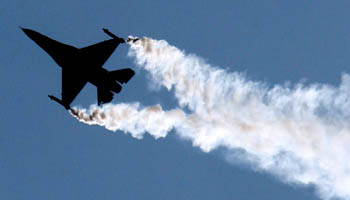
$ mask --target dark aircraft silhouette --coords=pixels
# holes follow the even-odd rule
[[[126,83],[132,78],[135,73],[132,69],[128,68],[112,71],[108,71],[102,67],[102,66],[118,46],[121,43],[125,43],[125,40],[116,36],[112,33],[105,29],[102,30],[111,37],[113,38],[93,45],[82,48],[78,48],[68,45],[59,42],[32,30],[20,27],[28,37],[34,41],[38,45],[47,52],[62,69],[62,99],[58,99],[56,96],[48,95],[50,99],[55,101],[65,107],[65,109],[70,110],[70,105],[88,81],[97,87],[97,96],[98,104],[111,102],[113,98],[113,93],[119,93],[122,88],[121,84]]]

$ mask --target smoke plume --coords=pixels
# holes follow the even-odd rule
[[[138,66],[149,72],[154,83],[166,87],[169,91],[173,88],[178,104],[173,110],[163,110],[160,105],[144,107],[138,103],[109,104],[102,107],[92,106],[87,110],[76,108],[70,113],[82,122],[103,126],[112,131],[120,130],[129,133],[136,138],[142,138],[143,134],[148,133],[157,138],[166,136],[171,130],[180,137],[191,142],[206,153],[218,148],[226,149],[227,159],[244,159],[259,169],[276,175],[286,182],[305,185],[311,185],[315,187],[320,197],[324,199],[350,199],[350,76],[343,73],[341,82],[338,87],[325,84],[313,84],[309,85],[297,84],[293,86],[277,85],[270,87],[261,82],[251,81],[243,75],[237,72],[229,73],[219,68],[211,66],[195,55],[189,55],[162,40],[155,40],[148,38],[144,38],[130,43],[129,57],[133,58]],[[237,151],[244,152],[244,156],[235,156]]]

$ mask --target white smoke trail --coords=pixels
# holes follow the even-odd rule
[[[250,81],[241,74],[237,73],[228,73],[221,69],[213,67],[194,55],[188,55],[164,41],[143,38],[131,44],[129,56],[135,59],[137,65],[150,73],[153,81],[157,84],[165,86],[169,90],[174,87],[175,95],[179,103],[179,108],[168,111],[163,111],[160,105],[143,108],[137,103],[131,104],[111,104],[101,107],[93,106],[88,110],[75,108],[72,114],[82,122],[104,126],[108,129],[114,131],[119,130],[130,133],[133,137],[140,138],[146,132],[157,138],[166,136],[169,131],[173,129],[182,138],[192,141],[194,145],[200,147],[203,151],[208,152],[219,147],[227,149],[227,159],[238,159],[234,156],[234,151],[239,149],[244,151],[247,159],[258,168],[279,176],[285,181],[292,183],[311,185],[315,186],[320,197],[324,199],[338,198],[343,199],[350,199],[350,121],[350,76],[345,73],[342,77],[342,81],[339,88],[324,84],[314,84],[306,86],[301,84],[291,87],[276,85],[271,88],[260,82]]]

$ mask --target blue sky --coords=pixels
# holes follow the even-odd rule
[[[0,102],[2,113],[0,117],[0,199],[309,199],[318,199],[313,188],[282,183],[279,179],[269,174],[254,171],[251,166],[226,163],[218,150],[207,154],[171,134],[163,139],[156,140],[149,136],[139,141],[121,132],[110,132],[101,127],[82,124],[76,120],[57,104],[48,99],[47,94],[59,96],[61,88],[61,70],[49,56],[25,36],[18,26],[34,29],[62,42],[79,47],[85,46],[107,39],[101,28],[107,28],[117,35],[125,38],[129,35],[144,36],[165,40],[179,48],[202,57],[211,64],[232,71],[243,71],[253,80],[264,81],[269,84],[292,82],[339,84],[342,73],[349,71],[350,31],[348,1],[289,1],[193,1],[103,1],[99,4],[94,1],[34,1],[4,1],[0,8],[1,38],[0,53]],[[114,103],[139,101],[144,105],[160,104],[166,108],[173,108],[176,104],[174,97],[163,88],[158,91],[150,90],[147,72],[134,68],[137,73],[120,94],[115,96]],[[126,67],[134,67],[133,61],[127,56],[128,45],[119,47],[103,67],[111,70]],[[88,84],[72,105],[88,106],[96,102],[96,88]]]

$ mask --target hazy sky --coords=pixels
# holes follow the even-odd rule
[[[131,1],[70,1],[64,0],[52,2],[42,0],[32,1],[5,1],[0,5],[0,92],[0,103],[1,107],[0,126],[0,199],[171,199],[318,199],[312,186],[293,185],[284,183],[278,178],[257,170],[251,166],[239,162],[231,164],[225,161],[220,150],[207,154],[172,134],[165,138],[156,140],[150,136],[137,140],[121,132],[111,132],[99,126],[89,126],[79,122],[56,103],[48,99],[47,94],[59,96],[61,92],[61,70],[49,56],[24,35],[18,26],[33,29],[62,42],[78,47],[86,46],[110,38],[101,31],[104,27],[124,39],[129,35],[150,37],[165,40],[188,53],[198,55],[214,66],[233,71],[245,72],[251,80],[265,81],[267,85],[302,82],[308,84],[317,82],[338,85],[343,72],[349,72],[350,60],[350,44],[349,1],[260,1],[256,0],[248,1]],[[114,99],[113,103],[139,101],[145,106],[159,103],[166,108],[177,107],[173,94],[162,88],[155,90],[146,72],[134,67],[134,62],[127,54],[129,45],[121,45],[110,58],[104,67],[110,70],[127,67],[133,68],[136,72],[135,76]],[[87,107],[96,102],[96,88],[88,84],[72,104]]]

